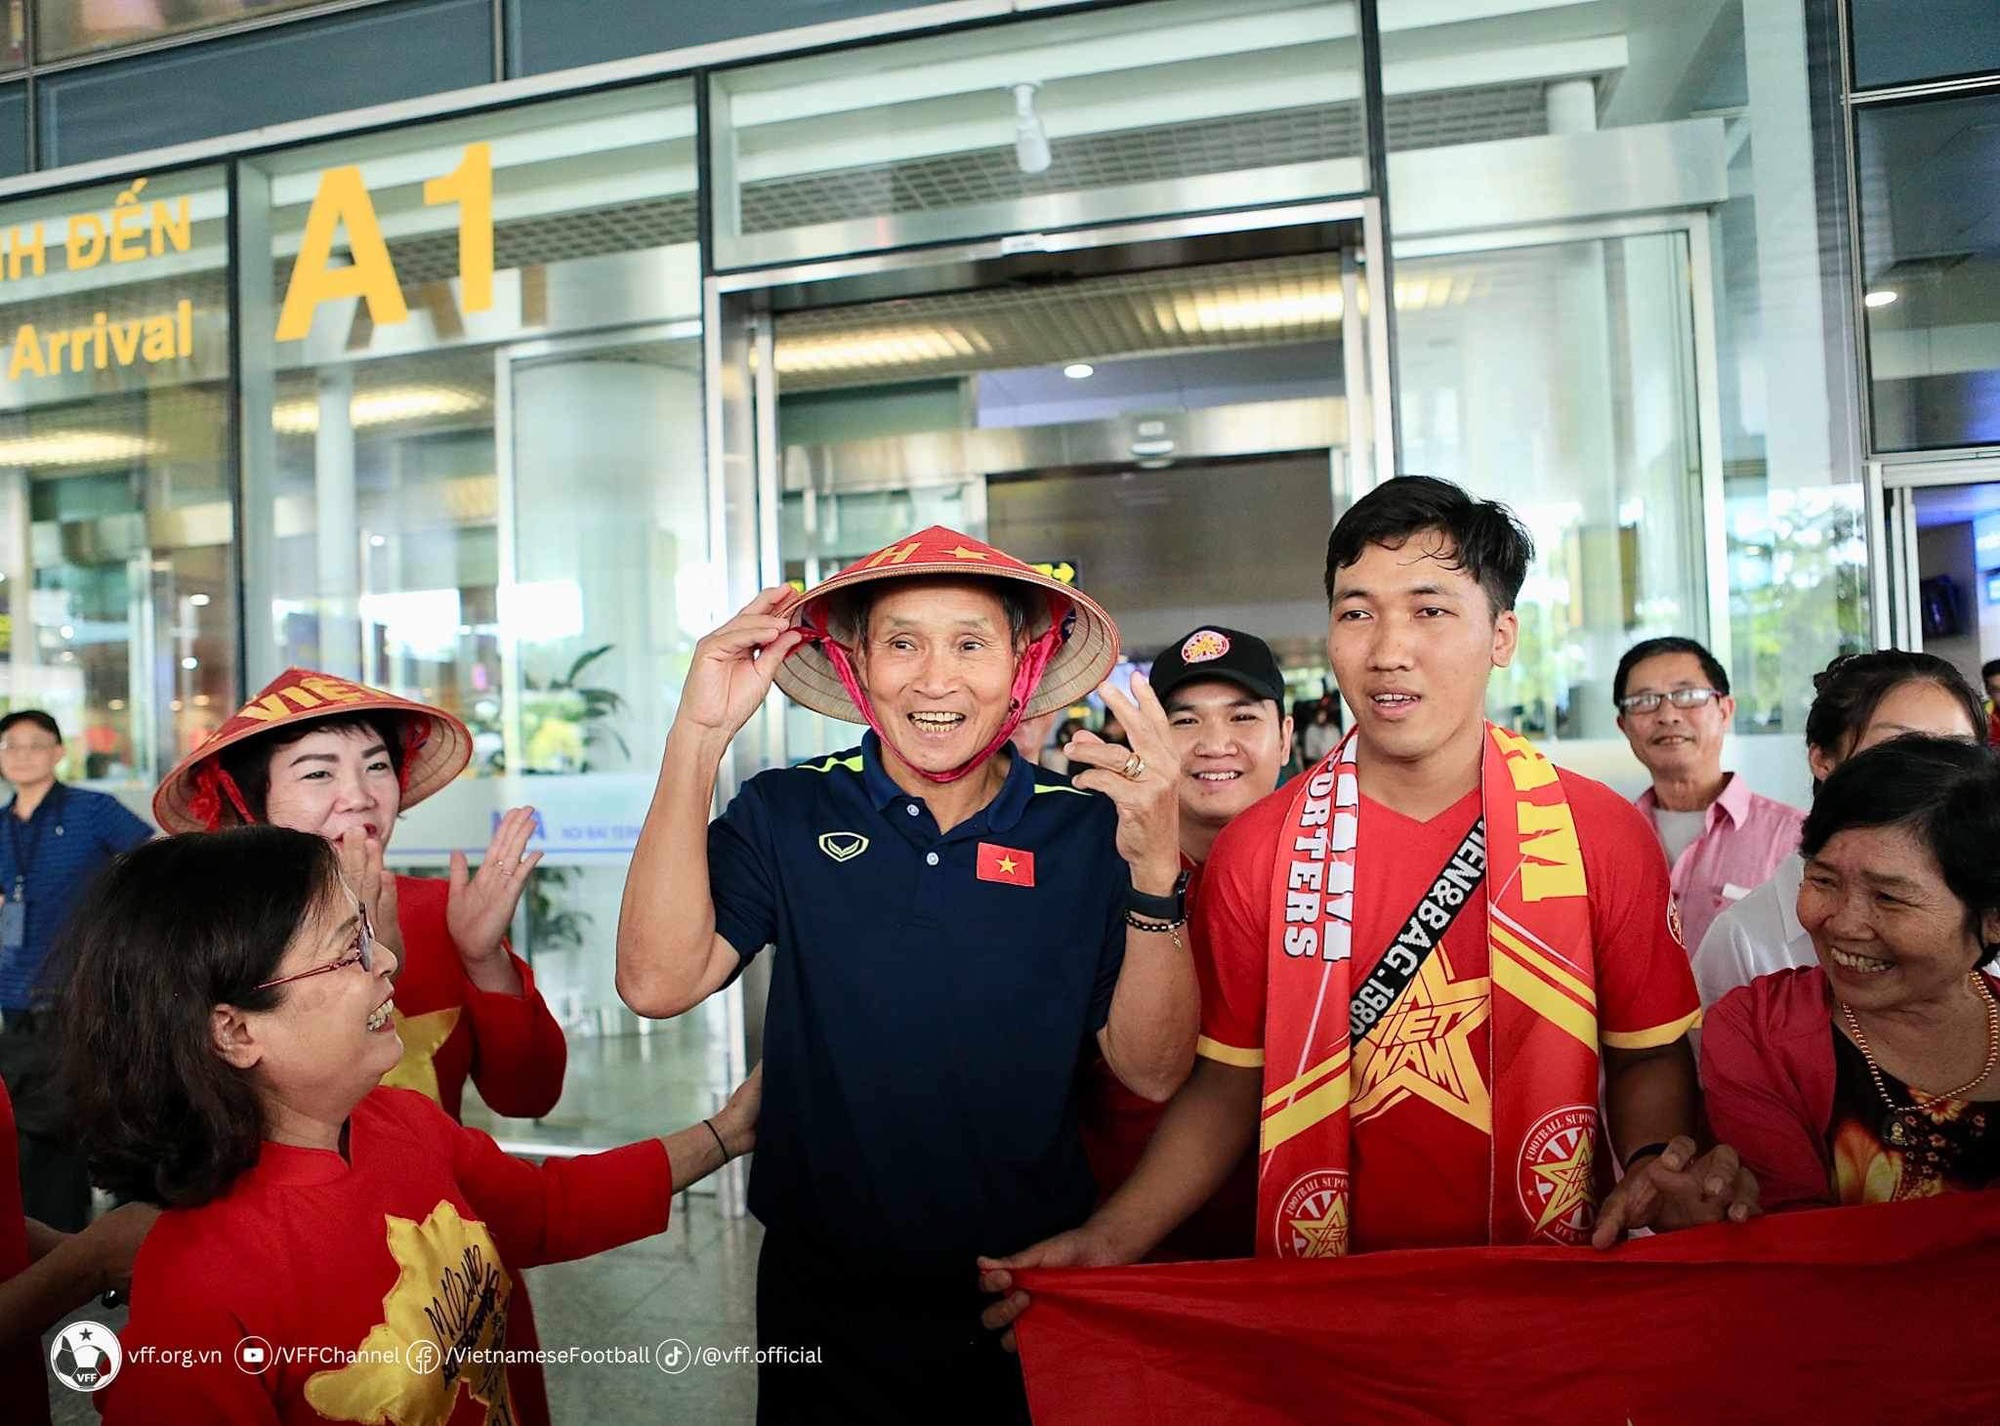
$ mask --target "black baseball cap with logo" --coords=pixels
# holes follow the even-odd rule
[[[1213,679],[1234,683],[1261,699],[1273,700],[1284,712],[1286,699],[1282,671],[1269,645],[1254,635],[1216,625],[1201,625],[1167,647],[1154,661],[1149,679],[1154,692],[1164,702],[1175,688],[1189,683]]]

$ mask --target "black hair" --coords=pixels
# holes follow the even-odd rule
[[[55,719],[44,711],[31,709],[13,711],[0,718],[0,736],[4,736],[8,729],[21,722],[44,730],[59,742],[63,741],[61,730]]]
[[[1328,541],[1324,589],[1330,606],[1334,599],[1338,572],[1358,561],[1369,545],[1400,549],[1413,537],[1433,531],[1450,543],[1449,558],[1440,558],[1448,567],[1465,572],[1481,586],[1493,617],[1513,608],[1534,553],[1532,537],[1511,510],[1499,502],[1475,500],[1455,483],[1427,476],[1397,476],[1377,486],[1351,505],[1338,519]]]
[[[76,906],[56,952],[67,971],[59,1002],[62,1072],[75,1113],[77,1131],[95,1181],[117,1195],[177,1207],[193,1207],[219,1196],[256,1161],[266,1125],[250,1078],[220,1058],[212,1041],[211,1012],[219,1003],[259,1012],[281,1003],[284,987],[256,988],[274,976],[291,940],[338,883],[337,853],[322,837],[280,828],[247,827],[154,840],[115,859]]]
[[[1982,681],[1991,680],[2000,676],[2000,659],[1992,659],[1982,665],[1981,672]]]
[[[1807,744],[1830,755],[1840,755],[1866,728],[1882,701],[1897,688],[1912,682],[1929,682],[1951,694],[1964,710],[1972,737],[1981,737],[1984,715],[1977,695],[1954,665],[1933,654],[1900,650],[1883,650],[1838,657],[1813,679],[1815,695],[1804,726]]]
[[[2000,955],[2000,942],[1987,943],[1980,931],[1984,913],[2000,909],[2000,859],[1993,855],[2000,842],[2000,757],[1983,744],[1914,734],[1891,739],[1846,760],[1822,783],[1802,830],[1801,853],[1811,859],[1838,833],[1854,828],[1901,827],[1913,834],[1930,852],[1948,889],[1964,905],[1970,930],[1985,950],[1979,965],[1991,965]]]
[[[1671,654],[1689,654],[1696,657],[1704,675],[1717,692],[1726,696],[1731,692],[1727,673],[1706,647],[1696,640],[1677,636],[1667,636],[1645,640],[1627,649],[1618,663],[1613,679],[1613,703],[1617,703],[1624,698],[1630,673],[1639,663],[1654,657]]]
[[[260,823],[268,820],[267,807],[271,764],[278,753],[314,733],[349,730],[381,738],[399,783],[403,776],[407,752],[402,722],[396,715],[378,710],[333,715],[294,724],[286,724],[228,747],[219,756],[223,769],[236,784],[250,813]],[[222,800],[222,816],[232,822],[237,814],[226,798]]]
[[[1045,614],[1045,603],[1031,595],[1021,581],[988,577],[944,575],[932,577],[933,582],[972,583],[999,599],[1007,619],[1010,644],[1017,650],[1024,646]],[[864,581],[830,597],[828,629],[850,648],[859,648],[864,640],[873,604],[891,587],[889,580]]]

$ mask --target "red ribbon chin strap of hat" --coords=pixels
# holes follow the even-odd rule
[[[402,732],[403,754],[398,775],[400,792],[407,793],[417,754],[430,740],[432,733],[432,722],[428,719],[406,719],[402,720]]]
[[[208,831],[218,830],[221,824],[222,801],[225,796],[244,825],[253,825],[258,820],[251,815],[237,783],[221,766],[218,759],[212,759],[196,770],[192,779],[192,791],[189,801],[189,812]]]
[[[819,609],[809,610],[801,627],[806,636],[804,643],[820,643],[843,687],[885,747],[920,776],[933,783],[948,784],[967,776],[1010,739],[1024,718],[1028,704],[1050,661],[1068,638],[1074,610],[1068,600],[1051,592],[1048,596],[1050,627],[1030,642],[1018,662],[1010,694],[1007,714],[995,736],[968,761],[946,772],[933,772],[913,765],[896,750],[894,741],[885,732],[853,669],[850,650],[837,640],[817,621],[823,617]]]

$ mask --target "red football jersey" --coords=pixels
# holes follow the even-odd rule
[[[1355,1056],[1352,1100],[1353,1251],[1485,1244],[1490,1202],[1491,1065],[1489,968],[1483,919],[1476,903],[1459,916],[1411,985],[1365,1039]],[[1687,958],[1668,921],[1668,874],[1651,828],[1627,801],[1603,785],[1563,770],[1563,787],[1574,815],[1590,890],[1600,1040],[1629,1049],[1671,1042],[1696,1021],[1699,1005]],[[1201,1053],[1239,1065],[1262,1064],[1271,880],[1289,798],[1282,790],[1236,819],[1216,841],[1194,927],[1216,981],[1203,989]],[[1480,813],[1476,791],[1425,823],[1412,820],[1365,797],[1361,801],[1353,946],[1355,984],[1368,975]]]

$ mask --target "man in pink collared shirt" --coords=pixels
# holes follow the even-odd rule
[[[1726,673],[1701,643],[1671,636],[1641,642],[1624,653],[1613,680],[1618,724],[1654,784],[1635,801],[1661,838],[1671,870],[1672,893],[1681,918],[1683,943],[1692,951],[1721,910],[1772,876],[1779,863],[1797,848],[1804,812],[1751,791],[1740,777],[1721,768],[1722,748],[1735,711]]]

